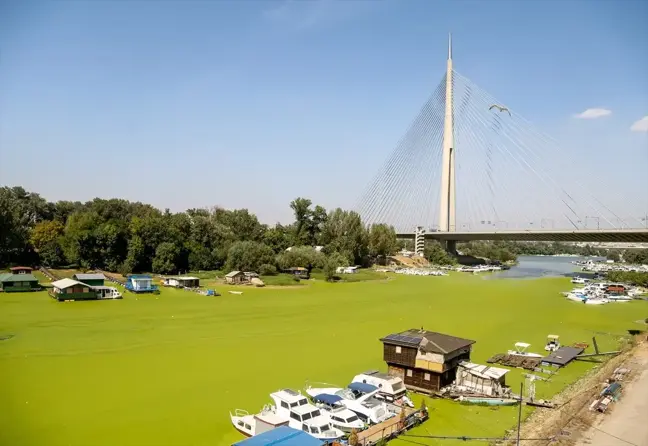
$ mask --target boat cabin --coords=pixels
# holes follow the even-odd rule
[[[10,273],[0,274],[0,291],[9,292],[16,292],[37,291],[41,289],[37,279],[32,274],[22,272],[24,273]]]
[[[72,276],[72,279],[86,284],[92,286],[103,286],[105,282],[106,278],[103,273],[89,273],[85,274],[79,273]]]
[[[321,410],[308,402],[305,396],[290,389],[283,389],[270,395],[274,402],[279,416],[288,416],[291,427],[301,429],[301,430],[319,438],[328,438],[335,439],[337,434],[331,426],[328,418],[322,415]]]
[[[329,416],[334,424],[351,424],[358,421],[359,417],[354,412],[349,410],[342,403],[343,399],[340,395],[323,394],[313,396],[313,402],[320,407],[324,407],[330,412]]]
[[[10,268],[11,273],[14,274],[32,274],[32,268],[23,266],[18,266]]]
[[[557,335],[551,335],[551,334],[547,336],[547,343],[544,350],[552,352],[558,349],[561,345],[559,341],[559,336]]]
[[[188,276],[183,276],[179,277],[173,277],[165,278],[163,282],[165,286],[169,286],[181,288],[198,288],[200,285],[200,279],[196,277]]]
[[[158,287],[155,285],[153,285],[153,279],[150,275],[140,274],[135,274],[131,275],[128,275],[126,279],[125,288],[132,292],[139,293],[143,293],[158,292]]]
[[[382,373],[376,370],[370,370],[355,376],[352,381],[354,383],[367,383],[378,388],[379,390],[377,397],[392,402],[397,400],[405,395],[407,390],[401,378],[399,377],[390,375],[386,373]]]
[[[51,283],[52,287],[49,292],[50,296],[59,301],[78,300],[92,300],[97,299],[97,292],[89,285],[69,278],[65,278]]]
[[[429,393],[437,391],[453,382],[455,378],[458,364],[464,361],[469,361],[472,345],[476,341],[421,329],[411,329],[406,331],[389,335],[379,339],[383,342],[384,352],[384,358],[388,366],[388,374],[401,378],[406,388],[420,392]]]
[[[308,280],[310,277],[309,271],[307,268],[301,267],[293,267],[287,269],[286,272],[295,276],[299,278],[299,279],[303,279]]]
[[[457,369],[456,378],[454,383],[458,390],[465,391],[482,395],[499,397],[511,393],[505,383],[505,376],[509,371],[506,369],[477,364],[463,361],[459,364]]]

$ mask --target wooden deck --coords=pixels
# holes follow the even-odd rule
[[[399,423],[401,419],[400,414],[397,415],[379,424],[372,426],[358,434],[358,446],[369,446],[374,444],[384,438],[388,438],[400,432]],[[418,411],[415,409],[405,408],[407,418]]]

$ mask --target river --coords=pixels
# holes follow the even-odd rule
[[[571,262],[584,260],[586,258],[580,257],[544,256],[520,256],[516,265],[507,270],[491,274],[486,274],[482,277],[486,279],[495,279],[514,278],[516,279],[525,278],[571,276],[580,271],[580,267],[576,266]]]

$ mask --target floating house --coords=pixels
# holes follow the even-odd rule
[[[196,277],[186,276],[180,277],[173,277],[165,278],[163,282],[165,286],[177,287],[182,288],[186,287],[193,288],[198,288],[200,285],[200,279]]]
[[[232,284],[236,284],[247,283],[249,280],[245,273],[240,271],[232,271],[225,276],[226,283]]]
[[[60,301],[69,300],[93,300],[97,299],[97,292],[89,285],[73,279],[65,278],[51,283],[52,287],[50,291],[50,296]]]
[[[291,274],[295,276],[300,279],[303,279],[308,280],[310,277],[309,271],[307,268],[301,267],[293,267],[286,270],[285,271],[286,273]]]
[[[458,390],[476,393],[481,395],[494,396],[494,397],[506,395],[509,390],[505,383],[505,376],[509,370],[505,369],[472,363],[463,361],[459,364],[457,368],[455,383],[454,384]]]
[[[21,266],[18,266],[10,268],[11,273],[14,274],[32,274],[32,268],[30,267]]]
[[[51,283],[52,287],[49,292],[50,296],[59,301],[80,300],[115,299],[123,298],[121,294],[116,288],[102,285],[92,285],[72,279],[66,278]]]
[[[31,274],[31,269],[29,269],[30,273],[20,272],[22,273],[14,273],[12,268],[12,273],[8,273],[0,274],[0,290],[6,292],[16,292],[37,291],[41,289],[37,279]]]
[[[86,284],[92,286],[104,286],[106,278],[103,273],[91,273],[85,274],[79,273],[72,276],[72,279]]]
[[[159,287],[153,284],[153,280],[152,276],[144,274],[133,274],[127,276],[125,284],[125,288],[129,291],[137,293],[152,293],[159,292]]]
[[[383,343],[384,359],[388,364],[388,374],[402,378],[407,389],[428,393],[435,392],[452,383],[455,379],[458,365],[463,361],[469,361],[472,345],[475,341],[421,329],[411,329],[400,333],[392,334],[380,339]]]

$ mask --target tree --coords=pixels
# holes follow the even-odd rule
[[[329,214],[326,222],[322,225],[321,240],[324,245],[327,254],[338,252],[347,258],[348,262],[355,264],[362,264],[368,252],[367,231],[363,224],[359,214],[353,211],[347,211],[337,208]]]
[[[177,272],[177,260],[180,253],[179,247],[173,243],[169,242],[164,242],[157,246],[155,257],[152,262],[153,272],[160,274],[171,274]]]
[[[310,207],[312,203],[310,199],[298,197],[289,204],[294,213],[295,219],[294,245],[302,245],[309,244],[309,236],[308,232],[310,224],[311,212]]]
[[[368,254],[375,259],[379,258],[383,259],[390,255],[394,254],[398,247],[395,229],[391,226],[384,224],[372,224],[369,230],[368,237]]]
[[[311,266],[315,268],[322,268],[324,265],[325,255],[308,246],[301,246],[299,247],[292,247],[290,251],[286,251],[277,256],[277,262],[280,268],[284,270],[293,267],[302,267],[307,268]]]
[[[263,243],[271,248],[275,254],[279,254],[285,252],[286,249],[290,247],[291,243],[290,235],[289,230],[280,224],[276,224],[274,228],[268,228],[265,232],[263,238]]]
[[[259,268],[259,274],[263,276],[269,276],[276,275],[277,271],[277,269],[274,265],[270,264],[261,264]]]
[[[325,258],[324,266],[323,270],[326,280],[331,281],[337,277],[336,272],[338,267],[348,266],[348,259],[342,255],[336,252],[333,252]]]
[[[617,250],[609,250],[606,255],[606,258],[615,262],[619,262],[620,260],[620,252]]]
[[[424,252],[424,256],[431,264],[436,265],[450,265],[456,263],[454,258],[448,254],[438,241],[435,240],[425,241]]]
[[[250,241],[237,241],[228,249],[226,269],[230,271],[234,270],[245,271],[258,271],[261,264],[274,264],[274,253],[269,247],[258,242]]]
[[[36,252],[38,253],[40,261],[44,264],[50,266],[57,266],[63,261],[63,251],[60,244],[60,240],[64,233],[64,227],[62,223],[58,221],[43,221],[36,224],[34,228],[31,232],[30,241]]]

